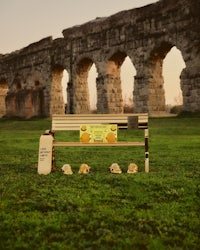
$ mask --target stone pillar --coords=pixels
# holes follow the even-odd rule
[[[69,69],[70,79],[70,85],[68,89],[70,95],[73,95],[73,101],[70,96],[70,109],[72,109],[71,105],[73,105],[73,113],[79,114],[90,113],[90,104],[89,95],[88,78],[88,74],[91,67],[93,63],[90,59],[83,59],[79,60],[77,57],[75,61],[71,60],[70,71]]]
[[[67,85],[67,113],[70,114],[74,114],[75,110],[74,112],[74,107],[73,102],[74,104],[74,97],[73,99],[74,93],[73,85],[71,81],[69,81]]]
[[[24,112],[23,116],[27,118],[29,118],[33,116],[34,115],[33,113],[33,109],[32,94],[30,90],[28,91],[26,91],[24,98],[25,99],[24,104]]]
[[[121,85],[121,81],[120,77],[114,77],[116,76],[109,74],[105,74],[107,75],[101,75],[101,76],[97,78],[97,112],[100,113],[123,113],[123,103]]]
[[[107,91],[105,87],[104,80],[104,79],[101,75],[99,78],[98,76],[96,80],[97,92],[97,113],[103,114],[104,113],[108,113],[108,108]]]
[[[120,77],[117,77],[113,75],[109,74],[108,73],[105,77],[105,83],[107,91],[107,97],[108,109],[108,113],[123,113],[123,101],[122,96],[121,81]]]
[[[78,75],[76,75],[74,80],[73,93],[73,105],[74,113],[79,114],[90,113],[89,93],[89,92],[87,80],[87,77],[82,77]]]
[[[6,107],[5,98],[7,94],[8,90],[7,88],[1,88],[0,86],[0,117],[4,117],[2,116],[6,115]]]
[[[43,90],[41,88],[37,88],[39,89],[36,89],[31,93],[32,97],[32,112],[34,116],[43,115],[45,115],[45,108],[44,110],[45,105],[44,105],[45,103]]]
[[[12,116],[16,116],[16,95],[13,93],[9,93],[8,91],[8,93],[5,100],[6,104],[6,116],[10,117]]]
[[[137,73],[136,77],[135,75],[134,88],[135,111],[137,113],[143,112],[147,112],[151,115],[156,114],[160,114],[164,112],[165,112],[165,101],[164,80],[162,74],[162,59],[158,58],[157,59],[152,61],[151,63],[143,62],[139,64],[136,65]]]
[[[51,90],[50,86],[46,85],[49,87],[44,87],[42,91],[43,95],[43,102],[42,100],[43,109],[44,113],[43,114],[47,116],[48,116],[52,113],[50,113],[51,102],[51,98],[50,91],[51,93],[50,88]]]
[[[15,103],[16,105],[16,115],[20,117],[25,117],[25,90],[18,90],[15,95],[16,95]]]
[[[63,70],[57,69],[59,70],[54,70],[52,73],[52,82],[51,86],[50,103],[50,114],[63,114],[65,113],[65,109],[63,97],[62,88],[62,83],[61,85],[63,74]]]
[[[161,78],[155,79],[151,78],[150,80],[149,78],[149,95],[148,106],[148,110],[150,115],[156,114],[160,115],[159,114],[165,113],[166,108],[165,107],[165,93],[163,85],[164,85],[164,80]]]
[[[148,92],[149,94],[148,87],[148,80],[150,80],[146,77],[145,79],[145,76],[140,76],[136,75],[134,78],[134,89],[133,93],[134,99],[134,112],[137,113],[141,113],[148,112]]]
[[[191,67],[184,68],[181,74],[181,86],[183,97],[183,111],[194,112],[199,112],[200,110],[200,66],[195,66]]]

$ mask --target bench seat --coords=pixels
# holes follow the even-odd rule
[[[130,127],[131,127],[132,123],[136,122],[139,129],[144,129],[148,127],[148,114],[144,113],[141,114],[74,114],[60,115],[56,114],[52,115],[52,129],[53,131],[70,130],[79,130],[81,124],[117,124],[119,129],[126,129]]]

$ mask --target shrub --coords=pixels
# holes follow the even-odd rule
[[[182,109],[183,106],[181,105],[176,105],[172,107],[170,111],[171,114],[177,114],[181,113]]]

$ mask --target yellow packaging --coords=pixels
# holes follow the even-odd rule
[[[87,143],[113,143],[117,142],[117,124],[83,124],[81,125],[80,126],[80,142]]]

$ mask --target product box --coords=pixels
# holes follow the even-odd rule
[[[117,124],[83,124],[81,125],[80,126],[80,142],[87,143],[113,143],[117,142]]]

